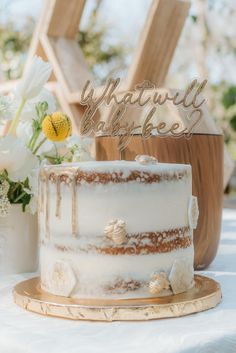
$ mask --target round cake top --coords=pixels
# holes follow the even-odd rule
[[[54,182],[59,179],[62,181],[68,182],[73,179],[78,184],[85,182],[90,183],[100,183],[105,184],[111,182],[120,183],[134,181],[140,181],[146,183],[160,182],[163,181],[180,180],[191,176],[191,166],[184,164],[160,163],[153,157],[147,156],[137,156],[135,161],[90,161],[74,163],[66,163],[59,165],[45,165],[40,173],[41,179],[49,179]]]
[[[127,170],[127,173],[138,170],[154,173],[182,172],[189,171],[191,170],[191,166],[187,164],[161,163],[141,163],[137,161],[114,160],[116,161],[90,161],[71,163],[65,163],[58,165],[44,165],[43,168],[46,172],[54,172],[58,174],[74,171],[76,170],[90,173],[96,172],[109,173],[122,171],[123,173]]]

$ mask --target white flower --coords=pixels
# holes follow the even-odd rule
[[[37,157],[33,155],[31,151],[27,148],[21,140],[17,138],[10,135],[0,138],[0,172],[7,170],[10,179],[15,182],[20,181],[24,181],[28,177],[30,173],[37,165],[38,161]]]
[[[47,113],[50,114],[56,111],[58,108],[54,95],[48,89],[44,88],[43,88],[38,96],[35,98],[30,102],[29,103],[33,102],[35,106],[38,102],[47,102],[48,104],[48,106]]]
[[[48,140],[42,145],[42,149],[43,150],[39,149],[40,154],[46,155],[50,157],[55,157],[57,156],[62,158],[63,156],[67,154],[68,150],[64,141],[60,142],[52,142]]]
[[[25,145],[27,145],[31,138],[33,133],[32,123],[28,121],[20,121],[17,127],[16,134],[17,137],[23,141]],[[49,153],[53,150],[55,150],[54,144],[51,141],[47,140],[39,149],[37,152],[37,155],[40,155],[44,153]],[[44,137],[44,134],[42,133],[41,132],[38,138],[36,146]]]
[[[56,111],[57,109],[56,101],[52,93],[46,89],[44,87],[36,97],[31,100],[27,101],[21,114],[21,121],[28,121],[32,122],[33,119],[37,119],[37,116],[35,106],[40,102],[47,102],[48,104],[48,108],[47,113],[50,114]],[[18,99],[17,106],[19,105],[19,101]]]
[[[8,96],[1,95],[0,98],[0,120],[11,120],[12,118],[13,113],[13,109],[12,98]]]
[[[67,148],[74,151],[73,153],[72,162],[88,161],[93,159],[91,155],[91,149],[92,141],[94,141],[90,138],[82,138],[78,136],[72,136],[67,139],[66,144]]]
[[[0,197],[2,196],[6,196],[8,193],[10,186],[10,185],[7,180],[3,180],[0,184]]]
[[[0,198],[0,217],[6,217],[9,213],[10,207],[10,203],[7,196],[5,195],[1,195]]]
[[[45,62],[39,57],[35,56],[32,61],[32,64],[29,69],[16,88],[16,95],[21,98],[27,100],[32,99],[39,95],[44,85],[48,80],[51,74],[52,68],[50,64],[51,63]]]
[[[28,121],[20,121],[17,127],[16,134],[17,137],[24,142],[25,145],[27,145],[31,138],[33,133],[32,123]],[[53,147],[53,145],[50,141],[46,141],[39,149],[37,154],[39,155],[44,152],[50,151]],[[43,133],[41,133],[38,138],[37,143],[38,144],[44,137]]]
[[[17,127],[16,132],[16,136],[22,140],[25,144],[26,146],[32,136],[33,132],[32,123],[28,121],[20,121]]]
[[[77,162],[90,161],[94,159],[92,158],[90,153],[84,150],[79,148],[74,154],[72,158],[72,162]]]
[[[91,147],[93,140],[92,138],[83,138],[79,136],[73,135],[66,140],[66,144],[68,148],[71,148],[75,146],[82,146],[84,148],[89,150]]]

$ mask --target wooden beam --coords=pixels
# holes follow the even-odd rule
[[[92,82],[92,75],[88,67],[85,59],[81,50],[79,46],[75,40],[61,37],[50,37],[46,35],[45,36],[41,35],[41,40],[49,61],[50,61],[53,67],[53,70],[57,79],[60,83],[65,95],[68,102],[71,103],[78,103],[80,97],[80,93],[82,90],[86,81],[91,80]]]
[[[82,115],[81,106],[77,105],[71,105],[66,102],[65,98],[61,92],[56,92],[56,97],[60,105],[62,111],[69,116],[72,122],[72,130],[73,134],[78,135],[79,135],[79,129],[78,124],[80,120]]]
[[[49,36],[56,37],[65,37],[69,39],[74,39],[78,31],[79,25],[85,4],[85,0],[47,0],[47,19],[44,30]]]
[[[150,80],[158,86],[163,85],[177,44],[184,24],[187,16],[190,5],[189,1],[179,0],[153,0],[144,28],[142,32],[132,65],[128,74],[127,89],[134,89],[135,85],[144,81],[145,80]]]
[[[24,66],[24,72],[26,72],[30,66],[31,64],[32,59],[35,55],[39,56],[46,61],[47,61],[47,57],[41,42],[40,41],[40,36],[44,26],[45,17],[47,16],[47,4],[48,4],[47,0],[45,0],[43,4],[42,9],[40,13],[40,16],[37,22],[33,35],[28,53],[26,62]],[[56,79],[52,75],[51,79]]]

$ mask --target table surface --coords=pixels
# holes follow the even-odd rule
[[[180,318],[143,322],[125,322],[103,323],[73,321],[46,317],[25,311],[13,303],[12,296],[12,287],[18,282],[33,276],[32,274],[27,274],[4,277],[0,279],[0,353],[114,353],[180,353],[223,353],[236,353],[236,238],[236,210],[225,210],[223,212],[223,220],[221,244],[216,258],[212,265],[202,273],[216,280],[221,284],[223,295],[223,301],[215,308],[208,311]]]

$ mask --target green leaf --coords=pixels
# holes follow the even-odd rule
[[[8,194],[8,198],[11,204],[22,204],[22,206],[23,212],[29,203],[31,199],[30,189],[28,194],[26,190],[27,189],[29,189],[29,180],[27,177],[24,182],[12,182],[12,181],[8,179],[10,186]]]
[[[198,16],[194,15],[191,15],[191,18],[194,23],[196,23],[198,19]]]
[[[26,209],[26,207],[29,203],[31,199],[31,195],[27,194],[25,194],[25,195],[22,199],[22,209],[24,213]]]
[[[236,104],[236,86],[230,86],[223,94],[222,99],[223,107],[224,105],[225,109],[229,109],[232,106]]]
[[[235,132],[236,130],[236,113],[230,120],[230,125]]]

